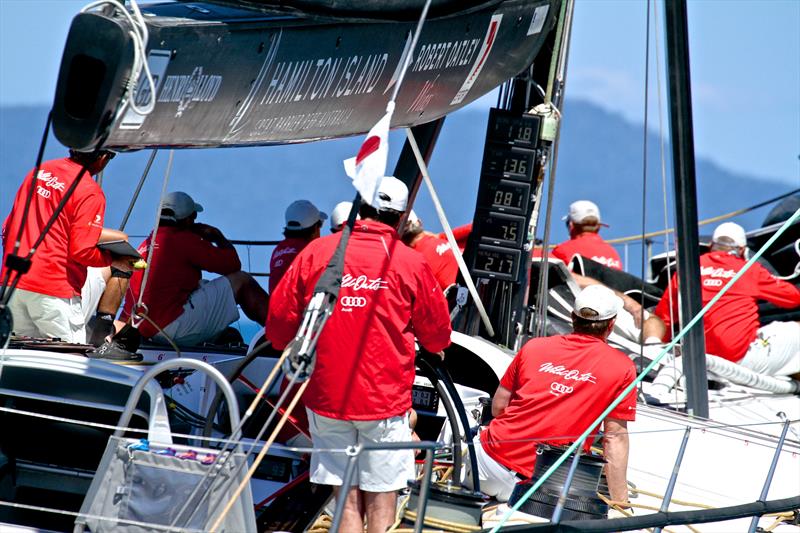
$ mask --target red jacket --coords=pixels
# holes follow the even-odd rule
[[[735,362],[741,360],[747,352],[750,344],[755,340],[759,326],[757,300],[766,300],[780,307],[791,308],[800,306],[800,290],[791,284],[775,278],[760,264],[755,263],[709,310],[704,317],[704,328],[707,353],[713,354]],[[700,256],[702,305],[707,304],[744,265],[747,261],[723,251],[713,251]],[[670,300],[673,304],[672,317],[678,318],[678,291],[677,278],[674,274],[669,289],[656,307],[655,314],[664,321],[670,332]]]
[[[460,252],[463,253],[468,241],[470,235],[472,230],[472,222],[464,225],[453,228],[452,227],[452,231]],[[446,233],[443,232],[438,234],[438,237],[446,241],[447,239]]]
[[[86,278],[87,266],[102,267],[111,265],[111,255],[96,248],[104,222],[105,198],[102,190],[86,172],[58,218],[33,257],[31,269],[20,280],[18,287],[25,290],[61,298],[79,297]],[[82,166],[69,158],[44,162],[35,181],[36,188],[25,225],[18,254],[24,257],[37,239],[67,190],[76,178]],[[3,266],[6,257],[13,249],[23,214],[25,202],[33,180],[33,170],[24,180],[16,195],[12,209],[3,225]]]
[[[591,259],[608,267],[613,269],[622,270],[622,263],[619,255],[613,247],[607,243],[596,233],[588,232],[584,232],[571,239],[564,242],[556,246],[552,251],[552,255],[569,265],[574,255],[579,255]]]
[[[425,234],[412,244],[412,248],[422,254],[431,268],[442,290],[455,283],[458,271],[458,264],[448,241],[440,238],[432,234]]]
[[[205,240],[191,230],[175,227],[159,227],[153,256],[150,262],[150,271],[143,301],[149,309],[149,317],[163,329],[182,314],[184,306],[192,292],[198,288],[204,271],[225,275],[239,271],[242,267],[236,250],[232,248],[220,248]],[[133,273],[123,307],[122,320],[128,319],[132,311],[133,304],[137,302],[143,279],[143,271],[138,270]],[[156,334],[158,330],[145,320],[141,324],[139,328],[143,337],[148,338]],[[139,246],[138,250],[146,260],[152,235]]]
[[[346,250],[344,272],[338,301],[318,341],[315,367],[304,397],[305,406],[321,415],[342,420],[377,420],[403,414],[411,408],[411,389],[415,373],[415,335],[422,346],[432,352],[439,352],[449,345],[451,329],[446,301],[428,265],[420,254],[404,245],[393,228],[372,220],[359,220],[356,224]],[[271,296],[266,331],[275,348],[282,349],[294,338],[317,281],[326,267],[339,241],[341,233],[313,240],[296,258]]]

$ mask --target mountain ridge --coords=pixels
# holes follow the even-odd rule
[[[339,201],[355,196],[349,181],[342,171],[342,160],[355,154],[362,137],[279,147],[237,148],[176,151],[168,190],[185,190],[206,207],[201,219],[222,229],[230,238],[268,240],[280,238],[285,207],[296,198],[305,197],[327,212]],[[552,239],[555,243],[568,237],[560,219],[571,201],[589,198],[599,205],[605,221],[611,226],[602,233],[607,239],[640,233],[642,214],[642,127],[587,101],[566,100],[554,195]],[[452,226],[472,221],[488,111],[468,108],[448,116],[430,164],[430,172]],[[0,159],[5,162],[0,171],[0,210],[5,218],[17,188],[25,173],[33,166],[46,115],[46,107],[0,107]],[[743,174],[733,173],[703,158],[697,158],[698,209],[700,220],[739,209],[784,192],[790,187]],[[120,154],[107,169],[104,184],[108,200],[106,226],[118,226],[150,152]],[[133,235],[145,235],[152,225],[165,171],[166,150],[159,154],[126,230]],[[647,232],[664,228],[660,149],[656,134],[648,133]],[[440,228],[424,186],[414,208],[431,230]],[[748,229],[759,227],[769,207],[734,218]],[[404,140],[402,131],[393,131],[390,137],[390,170]],[[45,158],[61,157],[67,152],[50,136]],[[263,270],[266,257],[260,250],[252,270]],[[668,220],[672,220],[673,201],[669,193]],[[673,189],[667,160],[667,189]],[[713,226],[700,229],[700,233],[711,233]],[[539,234],[545,217],[542,211]]]

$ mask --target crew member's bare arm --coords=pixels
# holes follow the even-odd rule
[[[606,475],[611,499],[618,502],[628,502],[628,489],[626,476],[629,450],[629,439],[626,421],[615,419],[605,419],[604,424],[604,432],[603,443],[604,455],[607,462],[606,469]]]
[[[663,341],[666,335],[666,326],[662,320],[654,314],[645,321],[642,330],[642,339],[645,341],[650,338],[657,338]]]
[[[99,238],[97,243],[102,243],[116,241],[128,241],[128,235],[121,231],[103,227]]]
[[[511,394],[510,390],[500,385],[495,392],[492,402],[492,416],[497,417],[503,412],[510,402]]]

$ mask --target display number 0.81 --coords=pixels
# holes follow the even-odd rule
[[[515,195],[514,192],[508,191],[496,190],[494,196],[493,204],[497,206],[514,207],[519,207],[516,205],[514,205],[514,199]]]

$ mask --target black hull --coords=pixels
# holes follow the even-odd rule
[[[356,135],[368,131],[384,112],[399,71],[400,63],[415,23],[349,22],[314,16],[306,18],[193,2],[190,8],[183,4],[157,5],[144,9],[150,34],[147,56],[157,82],[155,110],[145,118],[129,110],[112,119],[122,100],[125,77],[131,70],[132,48],[126,39],[128,23],[94,13],[78,15],[73,22],[62,62],[54,109],[54,130],[59,140],[70,148],[93,148],[107,133],[106,146],[123,149],[158,147],[208,147],[277,144]],[[531,65],[557,20],[560,0],[507,0],[461,14],[435,18],[426,23],[398,99],[392,127],[413,126],[435,120],[477,99]],[[76,72],[75,58],[88,56],[104,64],[104,76],[92,81],[101,87],[95,92]],[[150,98],[144,82],[135,95],[141,105]]]

